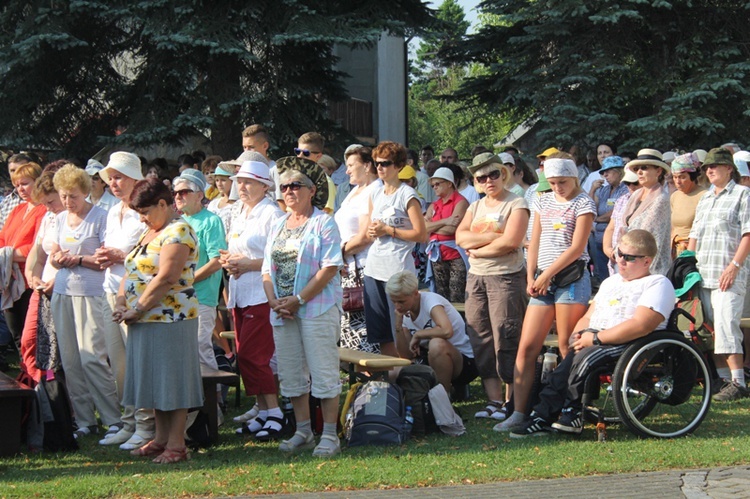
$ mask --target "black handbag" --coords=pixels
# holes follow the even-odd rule
[[[577,260],[572,263],[560,271],[551,279],[551,283],[559,287],[565,287],[579,280],[583,277],[586,267],[586,261],[582,260]]]

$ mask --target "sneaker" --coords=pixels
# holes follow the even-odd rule
[[[124,428],[118,429],[118,431],[112,432],[112,427],[119,428],[113,425],[114,426],[110,426],[110,430],[105,434],[104,438],[99,441],[99,445],[119,445],[127,442],[133,435],[135,433]]]
[[[582,416],[580,411],[576,411],[571,408],[565,408],[562,412],[558,421],[553,423],[551,427],[562,432],[574,434],[582,434],[583,425]]]
[[[97,425],[91,425],[93,426],[83,427],[79,428],[74,431],[73,436],[76,439],[78,439],[85,436],[98,434],[99,429]]]
[[[523,438],[531,436],[546,436],[550,434],[551,430],[550,424],[544,419],[540,417],[533,417],[528,419],[524,425],[517,427],[510,432],[509,436],[512,438]]]
[[[118,447],[122,450],[127,450],[131,451],[139,448],[143,446],[154,438],[154,434],[143,435],[136,432],[124,443]]]
[[[748,397],[750,394],[747,387],[743,386],[736,382],[732,381],[725,384],[717,394],[713,396],[713,400],[717,402],[733,401]]]
[[[245,423],[257,417],[260,411],[259,407],[256,403],[250,410],[243,414],[239,416],[233,418],[234,423]]]

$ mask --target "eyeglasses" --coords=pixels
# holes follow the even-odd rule
[[[620,251],[618,247],[614,253],[616,258],[621,258],[625,261],[629,263],[633,262],[637,259],[646,257],[646,255],[637,255],[625,254]]]
[[[308,157],[312,154],[321,154],[320,151],[313,151],[306,149],[294,148],[294,152],[297,156],[301,153],[304,157]]]
[[[374,162],[376,166],[376,167],[380,167],[384,168],[392,166],[395,163],[392,161],[376,161]]]
[[[636,165],[629,168],[636,173],[640,170],[647,170],[650,168],[657,168],[653,165]]]
[[[501,174],[499,170],[496,170],[486,175],[475,176],[475,181],[480,184],[484,184],[488,179],[493,181],[498,179],[499,178]]]
[[[300,182],[296,181],[288,184],[281,184],[280,187],[280,191],[284,194],[287,190],[296,191],[300,190],[303,186],[304,188],[306,186]]]
[[[433,188],[436,188],[440,186],[446,182],[444,181],[437,181],[431,184],[432,189]]]
[[[174,191],[174,196],[181,196],[189,194],[194,192],[196,192],[190,189],[182,189],[180,190]]]

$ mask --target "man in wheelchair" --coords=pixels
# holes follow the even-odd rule
[[[670,281],[664,276],[650,274],[650,266],[657,252],[656,239],[646,230],[633,230],[622,236],[615,253],[619,273],[611,276],[603,281],[587,312],[578,322],[571,338],[572,346],[571,351],[554,371],[548,376],[540,394],[540,401],[534,407],[529,418],[509,434],[514,438],[546,435],[553,429],[568,433],[580,434],[583,426],[582,415],[582,398],[586,379],[591,372],[603,366],[614,365],[629,343],[656,330],[665,328],[676,301],[675,291]]]

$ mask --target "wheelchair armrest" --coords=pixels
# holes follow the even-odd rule
[[[687,319],[693,324],[696,325],[696,319],[689,313],[680,307],[676,307],[671,313],[668,320],[667,329],[675,331],[680,331],[677,322],[680,316],[682,316]]]

